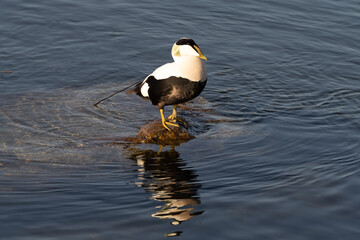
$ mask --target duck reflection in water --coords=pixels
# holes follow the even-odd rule
[[[172,146],[169,151],[161,151],[163,147],[160,147],[159,153],[152,150],[143,150],[132,148],[127,149],[130,155],[129,157],[137,162],[139,175],[138,176],[139,181],[137,185],[144,188],[148,192],[152,194],[151,199],[158,201],[164,202],[165,206],[160,206],[158,211],[151,216],[162,219],[171,219],[171,225],[178,225],[182,222],[190,219],[195,216],[202,214],[203,211],[195,211],[195,207],[201,203],[197,192],[201,185],[197,181],[197,176],[195,172],[192,168],[186,166],[186,163],[181,159],[179,154]],[[172,234],[180,234],[178,232]]]

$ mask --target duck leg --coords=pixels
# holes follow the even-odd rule
[[[162,124],[167,130],[171,131],[171,130],[167,125],[178,127],[180,126],[177,124],[172,123],[168,122],[166,122],[164,115],[164,110],[162,107],[160,110]]]
[[[179,117],[178,119],[177,114],[176,108],[177,110],[177,105],[173,105],[173,111],[172,116],[171,114],[168,118],[170,122],[174,122],[174,123],[178,122],[183,126],[187,128],[188,124],[186,122],[182,121],[183,120]]]
[[[177,115],[176,108],[177,110],[177,105],[173,105],[173,110],[172,115],[169,116],[168,119],[173,122],[176,122],[177,120]]]

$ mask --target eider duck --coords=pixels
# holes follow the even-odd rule
[[[179,125],[174,123],[177,119],[176,112],[177,104],[183,103],[193,99],[199,95],[205,87],[207,80],[207,73],[205,64],[202,59],[207,60],[194,40],[187,38],[181,38],[173,45],[171,53],[174,60],[174,62],[165,64],[158,68],[132,89],[126,92],[129,94],[135,93],[141,97],[150,99],[153,105],[156,105],[160,110],[162,125],[168,130],[170,130],[169,126],[179,127]],[[164,106],[168,105],[173,105],[173,112],[168,119],[173,122],[165,121],[164,112]]]

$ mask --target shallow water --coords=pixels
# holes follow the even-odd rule
[[[356,1],[292,1],[284,3],[277,1],[192,1],[154,3],[145,1],[130,2],[118,1],[19,1],[0,2],[0,72],[0,81],[0,237],[6,239],[158,239],[174,236],[180,239],[356,239],[360,236],[359,190],[360,144],[360,36],[359,32],[360,6]],[[96,108],[91,106],[98,100],[143,78],[161,64],[171,61],[170,50],[174,41],[183,36],[194,38],[207,58],[208,84],[200,97],[180,109],[180,114],[195,127],[195,139],[177,146],[138,145],[128,144],[120,139],[135,135],[141,126],[160,117],[156,107],[133,95],[118,94]],[[165,111],[170,114],[170,106]]]

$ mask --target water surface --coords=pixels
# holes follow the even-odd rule
[[[0,237],[6,239],[163,239],[173,236],[182,239],[358,239],[360,235],[359,190],[360,144],[360,36],[359,32],[360,6],[356,1],[248,1],[184,1],[180,2],[116,1],[6,1],[0,2],[0,72],[0,81]],[[195,127],[195,139],[177,146],[160,146],[149,144],[131,145],[117,139],[136,135],[141,126],[160,117],[157,108],[135,96],[120,94],[106,101],[98,108],[91,106],[98,100],[145,77],[157,67],[171,61],[170,48],[176,40],[184,36],[194,38],[207,58],[208,84],[200,97],[180,109],[180,114]],[[164,110],[170,114],[170,106]]]

